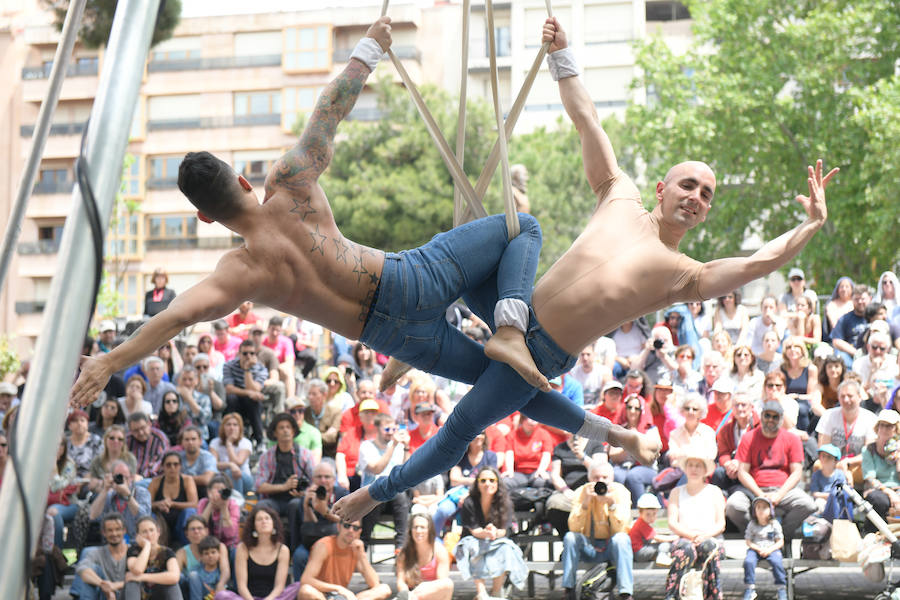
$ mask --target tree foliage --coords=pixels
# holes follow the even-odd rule
[[[81,25],[78,36],[80,41],[88,48],[98,48],[107,44],[118,0],[87,0]],[[180,0],[160,0],[160,8],[151,43],[151,47],[172,37],[175,28],[180,20],[182,4]],[[45,0],[53,9],[55,16],[55,25],[60,31],[63,27],[70,0]]]
[[[737,252],[746,236],[757,232],[767,240],[796,225],[805,215],[793,198],[806,190],[806,168],[821,156],[828,167],[839,166],[842,171],[828,189],[829,221],[798,259],[821,289],[829,288],[840,274],[871,281],[899,257],[897,242],[896,170],[900,156],[900,86],[894,64],[900,54],[900,0],[702,0],[688,5],[695,19],[693,47],[683,56],[674,55],[660,37],[651,36],[637,45],[637,63],[644,73],[634,86],[647,86],[648,103],[628,106],[626,122],[627,144],[645,160],[653,183],[673,164],[690,158],[708,162],[718,174],[719,186],[708,223],[683,243],[682,248],[700,260]]]

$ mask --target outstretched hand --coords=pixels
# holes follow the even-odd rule
[[[81,371],[70,393],[69,403],[72,407],[83,408],[95,401],[109,380],[111,373],[99,358],[82,356]]]
[[[828,174],[823,177],[822,173],[823,169],[823,162],[820,158],[816,163],[816,167],[808,166],[808,178],[809,196],[799,195],[795,198],[804,208],[809,218],[823,223],[827,217],[827,209],[825,195],[825,189],[832,178],[839,172],[839,168],[832,169]]]
[[[390,17],[385,16],[381,17],[371,25],[367,31],[366,36],[375,39],[379,44],[383,51],[387,52],[392,43],[390,22],[391,21]]]
[[[552,53],[567,47],[567,40],[565,32],[555,17],[548,17],[543,27],[542,38],[542,43],[551,43],[548,52]]]

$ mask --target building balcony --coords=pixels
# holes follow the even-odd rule
[[[385,117],[385,112],[376,107],[367,107],[365,108],[354,108],[347,116],[345,120],[352,121],[362,121],[369,122],[381,120]]]
[[[74,182],[70,181],[38,181],[33,188],[33,194],[58,194],[70,192],[74,186]]]
[[[18,254],[23,255],[52,254],[56,254],[59,250],[60,244],[60,240],[37,240],[39,241],[27,242],[22,242],[18,244],[17,249]]]
[[[81,64],[70,64],[67,70],[66,77],[93,76],[97,75],[99,71],[99,64],[95,61]],[[52,65],[49,64],[37,67],[24,67],[22,70],[22,80],[48,79],[50,76]]]
[[[59,123],[51,125],[49,133],[50,136],[79,135],[83,133],[85,127],[85,123]],[[20,128],[20,133],[22,137],[32,137],[36,125],[22,125]]]
[[[46,300],[37,300],[33,301],[19,301],[15,302],[15,311],[17,315],[42,313],[47,302]]]
[[[232,236],[230,237],[203,237],[181,238],[167,238],[149,239],[145,240],[144,244],[146,251],[163,250],[181,250],[188,249],[211,250],[224,250],[238,247],[245,242],[242,237]]]
[[[214,117],[195,117],[178,119],[152,120],[147,122],[147,131],[156,131],[186,129],[201,129],[272,125],[281,126],[281,113],[268,114]]]
[[[398,59],[405,60],[413,60],[417,62],[421,62],[421,52],[417,46],[406,45],[391,47]],[[340,48],[333,51],[333,63],[344,63],[348,62],[353,51],[353,48]]]
[[[248,68],[268,66],[280,66],[282,61],[282,55],[243,56],[221,57],[176,60],[160,61],[153,61],[148,64],[148,73],[161,72],[242,68]]]

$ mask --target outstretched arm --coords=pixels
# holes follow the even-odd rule
[[[594,105],[582,81],[576,76],[567,76],[558,80],[560,94],[565,110],[572,121],[581,139],[583,163],[588,181],[595,193],[618,169],[613,147],[601,125]],[[553,53],[568,48],[566,35],[555,16],[547,19],[544,25],[542,38],[543,42],[550,42],[549,53]]]
[[[699,294],[705,298],[721,296],[755,279],[765,276],[791,261],[806,245],[825,222],[827,215],[825,188],[839,169],[832,169],[826,176],[822,175],[822,161],[820,158],[814,167],[808,166],[808,178],[809,196],[798,195],[796,199],[803,205],[808,217],[800,225],[769,242],[749,257],[735,257],[711,261],[702,267],[699,278]]]
[[[333,154],[334,138],[338,124],[352,109],[371,70],[362,60],[351,58],[346,67],[322,92],[308,123],[297,144],[277,161],[269,173],[265,182],[266,198],[270,197],[278,188],[296,189],[304,187],[315,181],[327,167]],[[382,17],[368,29],[366,37],[376,40],[384,52],[391,46],[390,17]]]

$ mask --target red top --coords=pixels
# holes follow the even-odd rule
[[[624,398],[619,404],[617,411],[612,411],[607,408],[603,401],[590,411],[599,416],[609,419],[611,422],[616,423],[620,414],[624,416]]]
[[[413,452],[423,445],[427,440],[436,435],[440,428],[440,427],[435,426],[430,435],[424,437],[420,427],[413,430],[409,431],[410,441],[410,452]]]
[[[362,427],[359,426],[341,435],[340,440],[336,451],[345,454],[345,459],[348,478],[356,473],[356,469],[358,461],[360,443],[364,438]]]
[[[733,414],[728,420],[723,423],[716,435],[718,463],[723,466],[736,455],[737,445],[735,441],[734,429],[735,421]],[[751,429],[758,427],[760,423],[758,415],[753,411],[749,428],[747,432],[743,432],[745,437]]]
[[[514,471],[525,474],[530,474],[536,471],[541,459],[543,452],[552,453],[554,445],[552,439],[546,431],[536,426],[531,436],[527,436],[519,426],[511,437],[511,448],[514,454]]]
[[[713,402],[708,404],[708,411],[707,416],[703,418],[701,422],[709,426],[715,431],[717,431],[719,426],[727,415],[731,414],[731,408],[725,411],[721,411],[716,403]]]
[[[260,321],[260,318],[254,313],[249,311],[246,317],[243,317],[239,311],[225,318],[229,328],[233,329],[241,325],[252,325]],[[243,339],[247,339],[249,332],[249,328],[247,328],[236,334]]]
[[[629,532],[633,552],[637,552],[647,544],[651,542],[656,535],[655,529],[642,518],[636,518]]]
[[[762,427],[757,427],[744,434],[738,447],[736,457],[739,462],[750,464],[749,473],[759,487],[780,487],[790,475],[790,464],[795,463],[803,464],[804,458],[803,450],[799,436],[781,428],[775,438],[768,438],[762,434]]]
[[[352,407],[344,411],[342,415],[339,429],[343,433],[355,428],[360,428],[362,424],[359,418],[359,404],[357,404]],[[379,404],[379,413],[389,414],[389,408],[387,403],[383,400],[375,398],[375,401]]]

